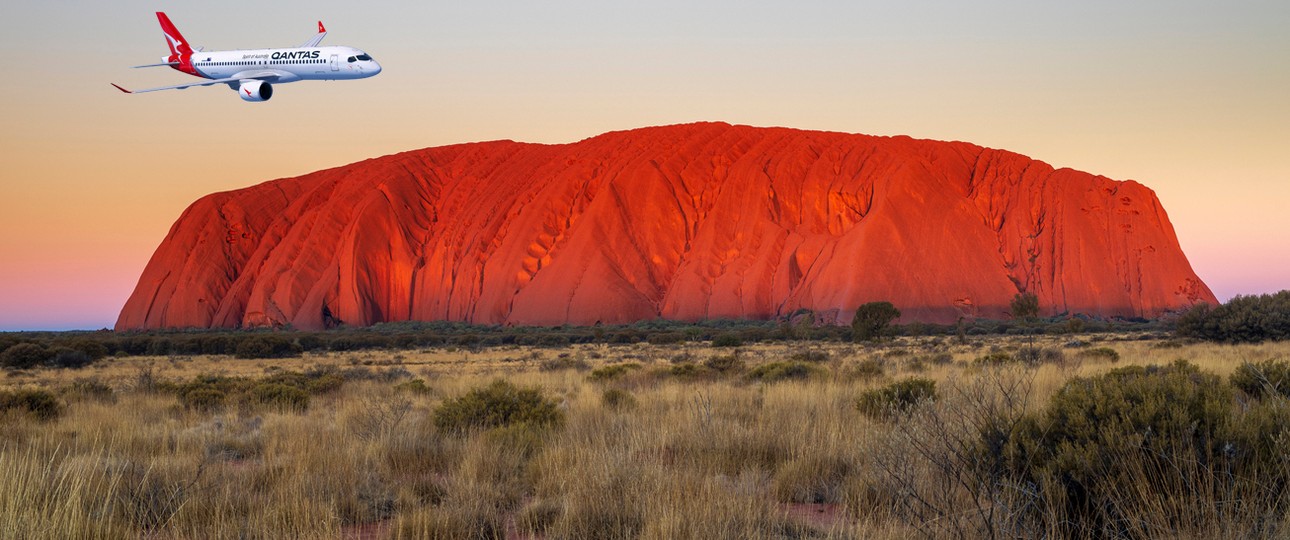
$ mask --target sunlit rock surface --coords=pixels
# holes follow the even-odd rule
[[[281,326],[305,329],[406,320],[442,320],[531,325],[623,323],[646,319],[772,318],[811,308],[819,320],[846,323],[858,304],[891,300],[904,314],[901,320],[949,323],[964,317],[1005,318],[1008,303],[1019,290],[1036,293],[1044,315],[1067,312],[1104,317],[1151,317],[1216,297],[1192,270],[1153,191],[1139,184],[1051,166],[1017,154],[960,143],[706,123],[613,132],[568,145],[484,142],[418,150],[203,197],[184,212],[153,256],[118,319],[117,329]]]

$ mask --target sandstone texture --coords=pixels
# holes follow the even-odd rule
[[[622,323],[651,319],[776,318],[810,308],[818,320],[846,323],[861,303],[887,299],[903,311],[902,321],[951,323],[962,318],[1007,318],[1008,303],[1020,290],[1037,294],[1043,315],[1066,313],[1105,317],[1152,317],[1216,298],[1190,267],[1157,196],[1141,184],[1059,168],[1013,153],[962,143],[705,123],[613,132],[568,145],[547,145],[497,141],[423,149],[203,197],[184,211],[154,255],[118,318],[117,329],[291,326],[302,329],[408,320],[527,325]]]

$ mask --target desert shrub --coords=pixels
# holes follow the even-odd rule
[[[20,389],[13,391],[0,391],[0,412],[16,411],[27,414],[41,421],[47,421],[55,419],[63,413],[63,406],[54,394],[44,389]]]
[[[602,394],[602,402],[611,410],[619,411],[634,408],[636,404],[635,398],[628,392],[622,389],[614,388],[606,389]]]
[[[555,402],[544,397],[540,389],[519,387],[499,378],[487,386],[474,389],[459,397],[446,400],[433,412],[434,425],[442,431],[460,431],[478,428],[488,428],[523,423],[538,427],[557,426],[563,424],[563,413],[557,406]]]
[[[775,473],[772,489],[777,500],[789,503],[842,503],[844,483],[854,468],[847,460],[834,456],[809,455],[794,459],[782,465]]]
[[[980,365],[1002,365],[1020,361],[1015,357],[1008,353],[999,351],[1001,352],[992,352],[975,359],[973,363]]]
[[[1179,336],[1229,343],[1260,342],[1270,340],[1290,340],[1290,290],[1284,290],[1277,293],[1254,296],[1237,296],[1216,308],[1201,303],[1179,317],[1176,324],[1176,331]]]
[[[1121,357],[1117,350],[1107,347],[1097,347],[1084,349],[1077,353],[1078,357],[1083,359],[1102,360],[1114,363],[1119,361]]]
[[[539,371],[554,371],[567,370],[586,371],[592,368],[584,359],[568,356],[563,356],[553,359],[545,360],[539,363],[538,367]]]
[[[588,381],[601,382],[616,379],[626,374],[631,371],[641,369],[642,365],[635,363],[621,363],[601,367],[592,370],[588,377]]]
[[[865,303],[857,308],[852,324],[853,338],[857,341],[870,341],[881,337],[895,319],[899,318],[901,313],[892,303],[883,301]]]
[[[925,378],[915,377],[905,379],[893,382],[885,387],[873,389],[862,393],[858,399],[856,404],[859,411],[867,416],[877,419],[889,418],[893,413],[904,413],[920,403],[936,399],[935,381]]]
[[[1282,360],[1268,360],[1257,363],[1244,363],[1235,370],[1230,377],[1231,384],[1249,396],[1260,399],[1265,397],[1278,395],[1290,398],[1290,362]]]
[[[111,403],[116,401],[115,391],[107,384],[96,378],[82,378],[74,381],[65,388],[64,396],[69,399],[92,400]]]
[[[738,347],[743,345],[743,340],[738,333],[725,333],[715,336],[712,340],[712,346],[725,348]]]
[[[647,341],[652,344],[658,345],[682,343],[686,341],[686,337],[684,333],[678,332],[659,332],[657,333],[653,333],[648,336]]]
[[[389,348],[389,340],[384,336],[380,335],[363,333],[364,334],[343,334],[333,337],[328,344],[328,348],[332,351],[350,351]],[[472,334],[473,338],[477,342],[480,337]]]
[[[882,360],[875,358],[870,358],[856,363],[854,367],[850,370],[850,375],[855,378],[866,381],[882,378],[885,374],[885,369]]]
[[[10,347],[0,355],[0,366],[11,369],[28,369],[44,363],[51,358],[51,352],[41,345],[30,343],[21,343]]]
[[[771,362],[753,368],[747,375],[748,380],[766,383],[771,383],[786,380],[804,380],[821,373],[821,369],[813,365],[801,362]]]
[[[1039,302],[1036,294],[1028,292],[1023,292],[1015,295],[1010,304],[1010,313],[1014,319],[1021,320],[1026,320],[1035,318],[1038,314],[1039,310]]]
[[[703,366],[715,372],[725,374],[741,372],[745,369],[745,362],[736,355],[719,355],[710,357],[703,362]]]
[[[1099,376],[1072,379],[1053,396],[1046,409],[1028,419],[1001,448],[1018,480],[1036,486],[1047,486],[1049,500],[1082,531],[1125,532],[1128,518],[1123,512],[1139,500],[1161,500],[1179,496],[1169,474],[1142,473],[1161,467],[1189,466],[1208,471],[1222,450],[1222,434],[1228,427],[1232,392],[1216,375],[1205,373],[1183,360],[1169,366],[1123,367]],[[1131,495],[1125,495],[1124,486],[1132,486]]]
[[[93,359],[86,352],[68,347],[56,347],[49,351],[51,355],[47,363],[50,367],[76,369],[82,368],[92,363]]]
[[[672,365],[667,372],[673,377],[684,379],[694,379],[701,378],[712,373],[706,368],[698,364],[689,362]]]
[[[831,358],[828,352],[820,350],[802,350],[794,353],[790,356],[790,360],[801,362],[810,362],[819,363],[826,362]]]
[[[178,395],[181,405],[188,409],[200,412],[214,412],[222,409],[228,401],[227,392],[214,387],[197,387],[182,392]]]
[[[97,360],[106,357],[109,353],[107,346],[98,340],[85,338],[71,341],[68,345],[73,349],[82,352],[92,360]]]
[[[244,338],[238,343],[235,349],[235,357],[244,359],[267,358],[284,358],[301,356],[303,348],[284,336],[272,335],[253,335]]]
[[[427,394],[431,392],[431,388],[427,385],[423,379],[415,378],[400,383],[395,386],[395,390],[410,392],[416,394]]]
[[[270,382],[262,382],[250,388],[246,395],[251,404],[263,406],[285,411],[305,411],[308,407],[310,398],[308,393],[303,389],[285,384]]]

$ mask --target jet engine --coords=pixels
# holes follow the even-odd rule
[[[241,82],[238,89],[239,95],[243,101],[256,102],[268,101],[273,96],[273,89],[271,84],[260,80],[246,80]]]

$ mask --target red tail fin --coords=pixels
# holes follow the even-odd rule
[[[164,12],[156,12],[157,16],[166,39],[172,55],[184,55],[191,54],[193,50],[187,41],[177,29]]]

